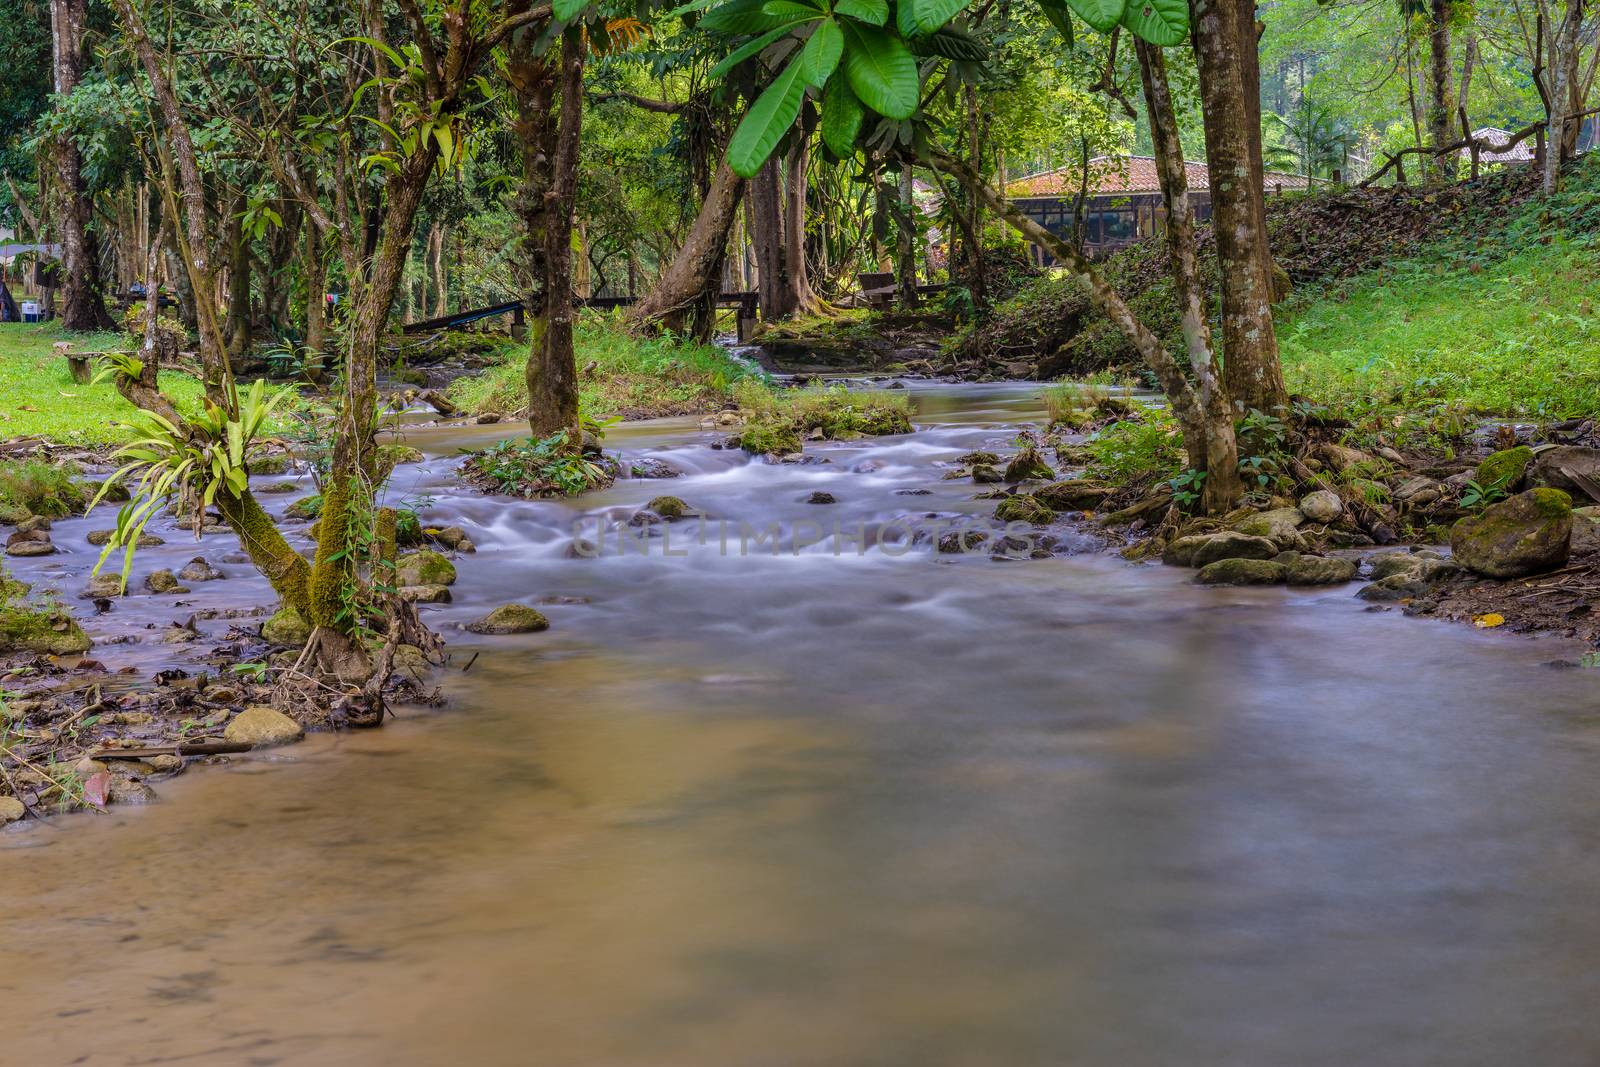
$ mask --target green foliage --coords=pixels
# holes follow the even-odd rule
[[[1482,485],[1475,480],[1469,480],[1464,487],[1459,502],[1462,508],[1471,511],[1479,511],[1491,504],[1507,498],[1507,493],[1504,488]]]
[[[124,550],[122,578],[124,585],[141,533],[158,509],[176,495],[181,509],[193,515],[197,529],[205,511],[222,495],[238,497],[248,489],[248,461],[256,441],[272,410],[291,393],[287,387],[267,397],[264,382],[258,380],[239,398],[237,415],[231,415],[207,401],[202,412],[191,418],[188,434],[155,412],[138,411],[134,438],[112,454],[124,463],[105,480],[89,506],[90,510],[117,487],[133,481],[128,502],[119,510],[116,525],[93,570],[97,575],[113,551]],[[110,354],[102,376],[137,373],[137,360],[120,354]]]
[[[507,440],[482,451],[468,454],[465,470],[470,480],[489,491],[531,499],[540,497],[571,496],[611,484],[616,474],[615,464],[595,462],[571,445],[565,430],[545,438]]]
[[[1150,479],[1168,480],[1180,474],[1185,457],[1182,433],[1169,413],[1162,409],[1152,409],[1139,419],[1118,421],[1096,432],[1086,443],[1090,454],[1089,475],[1118,485],[1132,484]]]
[[[74,463],[54,464],[45,459],[29,458],[0,461],[0,502],[25,509],[33,514],[53,518],[65,517],[80,510],[86,498],[85,486],[78,481],[79,469]]]

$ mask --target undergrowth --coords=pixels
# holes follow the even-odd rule
[[[638,337],[627,331],[617,318],[586,313],[576,322],[576,363],[580,370],[580,408],[586,417],[622,416],[636,418],[698,413],[715,409],[730,397],[733,384],[761,373],[716,345],[703,345],[670,336]],[[450,398],[467,411],[509,413],[525,408],[527,400],[525,376],[527,344],[507,341],[500,346],[501,361],[474,375],[457,380],[449,390]]]

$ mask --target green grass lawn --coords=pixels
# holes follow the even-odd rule
[[[73,340],[81,352],[107,351],[127,346],[125,335],[113,332],[69,336],[55,324],[26,324],[0,323],[0,440],[39,436],[55,442],[93,445],[119,442],[122,428],[134,410],[109,383],[82,386],[71,379],[67,363],[51,350],[56,341]],[[159,376],[162,387],[182,409],[198,408],[202,390],[199,381],[181,373],[165,371]]]
[[[1374,404],[1418,405],[1452,400],[1480,413],[1579,417],[1600,413],[1600,248],[1585,235],[1574,238],[1553,235],[1504,256],[1453,254],[1447,248],[1428,258],[1402,261],[1319,292],[1298,293],[1280,313],[1278,335],[1289,388],[1320,402],[1357,408]]]

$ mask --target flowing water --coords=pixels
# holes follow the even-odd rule
[[[716,436],[683,419],[620,427],[612,443],[687,471],[673,482],[632,480],[578,502],[511,502],[464,495],[447,480],[454,450],[511,429],[420,430],[411,439],[437,459],[401,472],[402,489],[469,530],[480,551],[461,562],[454,604],[426,609],[446,629],[506,600],[548,601],[549,633],[481,639],[453,630],[448,709],[404,711],[387,729],[329,737],[187,774],[161,787],[162,804],[0,832],[0,1064],[1093,1065],[1592,1064],[1599,1057],[1600,728],[1590,673],[1545,666],[1573,648],[1367,610],[1348,587],[1316,591],[1196,589],[1187,573],[1084,552],[1016,562],[939,555],[882,532],[924,515],[988,514],[969,483],[940,480],[960,451],[1005,445],[1018,421],[1041,417],[1036,391],[1022,386],[915,386],[916,434],[807,449],[829,464],[774,466],[708,447]],[[575,519],[621,518],[663,491],[734,525],[726,551],[717,536],[569,557]],[[267,601],[261,582],[236,565],[193,599],[214,604]],[[132,633],[166,617],[134,596],[106,620]],[[91,556],[39,562],[31,577],[84,573]],[[141,569],[183,562],[194,546],[173,544],[141,557]],[[784,532],[741,555],[737,522]],[[101,658],[136,663],[140,646],[111,646]]]

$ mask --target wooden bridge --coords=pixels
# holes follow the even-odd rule
[[[521,337],[527,306],[523,300],[511,300],[502,303],[471,309],[406,324],[402,327],[405,334],[430,333],[461,328],[478,320],[512,314],[512,335]],[[739,342],[749,341],[759,317],[759,292],[743,292],[723,292],[717,297],[716,306],[737,308],[736,331]],[[897,294],[893,274],[860,274],[862,289],[856,296],[865,306],[886,307]],[[575,307],[609,310],[633,305],[643,298],[631,296],[577,297],[572,299]],[[944,291],[946,284],[926,284],[916,286],[917,293],[922,296]]]
[[[429,333],[460,328],[478,320],[511,314],[513,336],[520,336],[527,308],[523,300],[513,300],[475,309],[466,309],[450,314],[406,324],[402,329],[405,334]],[[737,329],[740,340],[747,340],[758,318],[759,304],[758,292],[724,292],[717,297],[717,307],[732,307],[737,309]],[[573,297],[574,307],[609,310],[633,305],[643,298],[630,296]]]

